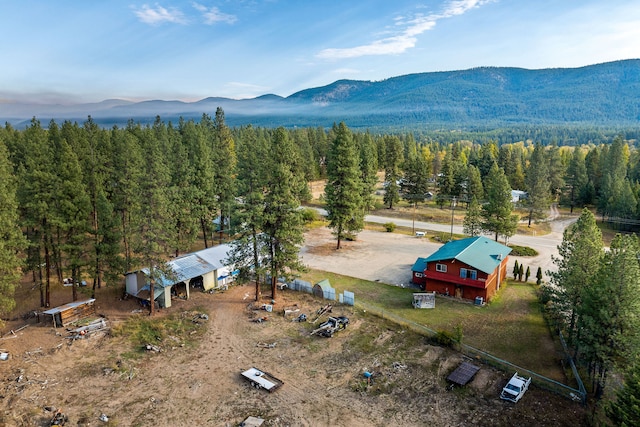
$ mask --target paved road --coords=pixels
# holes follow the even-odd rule
[[[425,257],[436,251],[440,245],[421,238],[399,234],[364,231],[358,235],[358,239],[351,247],[344,250],[318,254],[306,247],[302,249],[303,262],[310,267],[370,280],[374,280],[396,285],[407,285],[411,278],[410,268],[418,257]],[[558,254],[557,247],[562,241],[562,231],[576,218],[561,218],[553,207],[550,214],[552,232],[542,236],[516,234],[509,239],[509,243],[534,248],[539,254],[534,257],[510,257],[508,273],[511,277],[511,268],[515,260],[531,269],[531,280],[535,280],[536,268],[541,267],[545,279],[547,278],[546,271],[556,269],[551,257]],[[393,218],[367,214],[364,221],[383,224],[391,221],[400,227],[414,227],[416,231],[427,230],[442,232],[451,232],[451,225],[418,221],[414,223],[411,219]],[[322,239],[327,246],[331,240],[330,232],[326,229],[324,233],[316,232],[314,239]],[[453,224],[453,234],[463,234],[461,224]],[[319,209],[320,214],[326,214],[325,210]]]

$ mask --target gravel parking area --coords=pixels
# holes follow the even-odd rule
[[[418,257],[425,257],[436,251],[442,245],[431,242],[427,239],[396,233],[387,233],[365,230],[359,233],[356,241],[350,241],[342,242],[341,249],[336,250],[336,241],[329,228],[320,228],[309,231],[306,235],[306,244],[301,251],[302,260],[308,267],[363,279],[373,281],[400,286],[411,286],[411,268]]]

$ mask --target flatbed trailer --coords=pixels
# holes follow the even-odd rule
[[[258,389],[263,388],[270,392],[272,392],[284,384],[283,381],[268,373],[253,367],[245,371],[241,372],[241,375],[250,382],[252,386],[256,387]]]

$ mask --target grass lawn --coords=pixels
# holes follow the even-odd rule
[[[378,311],[394,315],[437,331],[453,332],[457,324],[461,325],[464,337],[462,342],[527,369],[559,381],[564,381],[564,376],[559,363],[559,354],[543,318],[535,292],[535,284],[509,281],[502,288],[490,304],[480,307],[446,298],[437,298],[435,309],[414,309],[411,304],[414,290],[373,282],[321,271],[312,270],[302,275],[301,279],[314,283],[327,278],[338,293],[347,290],[355,293],[356,305],[360,302]]]

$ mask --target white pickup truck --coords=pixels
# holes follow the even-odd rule
[[[531,378],[526,378],[518,375],[517,371],[503,389],[499,398],[513,402],[518,402],[522,397],[527,390],[531,382]]]

